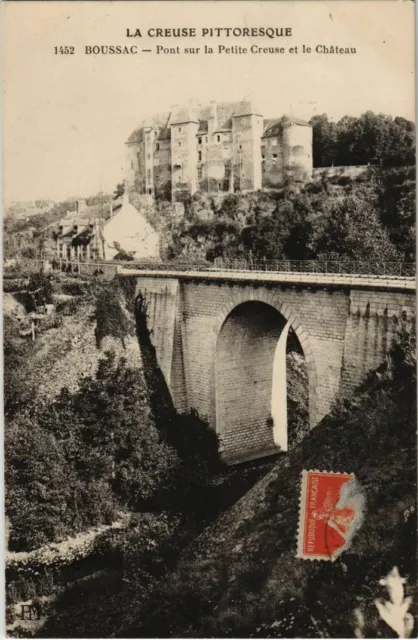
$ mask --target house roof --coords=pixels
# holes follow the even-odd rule
[[[74,211],[74,217],[70,217],[64,218],[59,221],[59,226],[68,227],[72,230],[75,224],[79,227],[88,226],[93,219],[101,219],[105,221],[110,218],[110,212],[109,201],[105,201],[105,202],[85,207],[79,217]],[[112,208],[113,214],[121,208],[122,204],[122,196],[117,199],[112,201]]]

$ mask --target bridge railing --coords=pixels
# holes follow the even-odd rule
[[[286,272],[361,275],[384,275],[404,277],[414,277],[416,273],[416,264],[412,262],[388,262],[333,260],[265,260],[243,259],[232,259],[218,258],[214,260],[216,269],[255,271]]]
[[[186,260],[180,261],[129,261],[125,262],[109,260],[92,261],[88,262],[76,261],[56,260],[52,262],[52,268],[57,270],[64,271],[80,276],[89,276],[103,275],[107,277],[112,277],[116,274],[118,265],[128,269],[158,271],[197,271],[201,272],[226,271],[244,271],[286,273],[335,274],[401,277],[416,277],[416,264],[412,262],[389,262],[334,260],[256,260],[252,258],[216,258],[214,262]],[[40,270],[45,266],[45,261],[32,260]]]

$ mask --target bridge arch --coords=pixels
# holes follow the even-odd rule
[[[281,366],[286,367],[285,358],[287,335],[290,328],[294,331],[304,354],[308,378],[309,394],[309,421],[311,426],[316,425],[317,407],[317,379],[315,363],[308,335],[295,313],[272,292],[257,290],[252,292],[235,293],[230,300],[218,313],[213,329],[214,346],[213,407],[216,429],[221,439],[221,447],[226,460],[248,459],[279,451],[276,429],[273,441],[273,422],[271,418],[273,382],[273,366],[277,372],[277,355],[283,359]],[[240,448],[245,452],[243,456],[239,453]]]

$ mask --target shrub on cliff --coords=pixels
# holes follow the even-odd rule
[[[116,364],[114,355],[107,354],[100,362],[96,376],[83,379],[77,392],[72,394],[65,389],[54,403],[35,402],[14,419],[5,431],[7,496],[6,509],[11,521],[11,548],[18,550],[35,548],[40,545],[93,525],[110,522],[120,507],[135,509],[170,485],[172,473],[177,464],[177,457],[173,449],[162,440],[151,416],[147,391],[140,371],[128,368],[123,360]]]
[[[135,326],[125,306],[125,300],[118,278],[106,283],[101,283],[96,292],[94,311],[90,319],[96,324],[95,333],[97,347],[100,347],[103,339],[108,336],[120,339],[124,347],[124,338],[135,333]]]

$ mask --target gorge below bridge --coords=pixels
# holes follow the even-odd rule
[[[136,295],[141,293],[147,304],[148,326],[158,362],[177,410],[182,414],[194,410],[216,430],[220,440],[220,450],[225,461],[231,464],[245,461],[287,450],[286,347],[288,332],[293,329],[304,355],[309,387],[309,422],[312,429],[331,410],[338,397],[348,395],[362,382],[367,374],[383,362],[401,323],[412,323],[415,317],[416,282],[413,277],[404,277],[306,273],[281,273],[222,270],[192,271],[160,270],[118,267],[119,277],[135,278]]]

